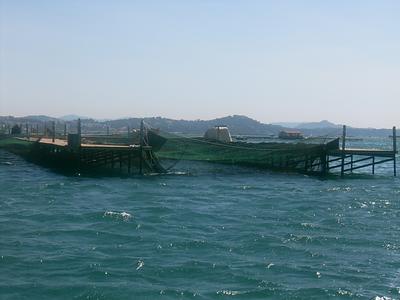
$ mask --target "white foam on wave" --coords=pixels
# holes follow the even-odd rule
[[[122,212],[106,211],[103,216],[106,217],[113,217],[117,219],[121,219],[125,221],[126,221],[132,218],[132,215],[126,212]]]

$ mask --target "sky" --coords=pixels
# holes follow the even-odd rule
[[[210,119],[234,114],[245,115],[265,123],[331,120],[336,123],[362,127],[383,127],[400,126],[400,1],[337,0],[333,1],[289,0],[278,1],[228,0],[109,1],[93,0],[44,1],[0,0],[0,115],[43,115],[58,116],[73,114],[98,118],[142,117],[157,116],[179,119]]]

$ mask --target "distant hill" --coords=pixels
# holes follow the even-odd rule
[[[287,129],[294,129],[299,130],[306,136],[326,136],[333,137],[341,135],[341,125],[337,125],[325,120],[320,122],[306,123],[301,123],[296,126],[282,126],[271,124],[266,124],[242,115],[235,115],[209,120],[177,120],[160,117],[145,118],[144,121],[152,127],[160,129],[167,132],[176,133],[184,133],[188,134],[203,135],[207,129],[216,125],[227,125],[233,135],[259,135],[263,136],[276,135],[282,130]],[[108,127],[113,132],[126,132],[128,127],[133,128],[139,128],[142,118],[129,118],[113,120],[97,120],[80,117],[82,121],[83,130],[87,132],[98,133],[105,133]],[[61,129],[64,123],[68,123],[70,128],[76,128],[76,120],[80,116],[72,115],[64,116],[65,119],[58,118],[54,118],[47,116],[28,116],[24,117],[0,116],[0,126],[6,126],[16,124],[30,124],[34,125],[51,121],[55,121]],[[349,127],[347,131],[349,136],[364,136],[387,137],[392,134],[392,129],[357,128]],[[291,123],[280,123],[288,125]]]
[[[144,119],[145,122],[155,128],[158,128],[164,131],[195,134],[203,134],[209,128],[218,125],[224,125],[229,127],[231,133],[235,135],[243,135],[247,134],[260,135],[265,135],[278,134],[282,127],[280,126],[265,124],[247,117],[245,116],[236,115],[210,120],[195,120],[191,121],[187,120],[176,120],[159,117],[147,118]],[[130,118],[128,119],[123,119],[108,121],[104,122],[111,127],[121,127],[128,126],[138,128],[140,125],[141,118]]]
[[[65,121],[72,121],[80,119],[91,119],[88,117],[80,116],[72,114],[68,115],[66,115],[58,118]]]
[[[280,126],[287,128],[295,128],[297,127],[302,123],[298,122],[275,122],[270,124]]]
[[[339,128],[342,126],[330,122],[326,120],[322,120],[324,121],[317,122],[301,123],[294,127],[301,129],[313,129],[332,128]]]

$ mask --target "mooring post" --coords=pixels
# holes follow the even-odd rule
[[[78,121],[78,125],[76,126],[78,126],[77,130],[79,143],[79,148],[81,144],[81,132],[82,134],[81,127],[81,120],[79,117]]]
[[[82,119],[78,118],[77,130],[78,140],[78,149],[77,153],[78,157],[78,170],[79,174],[81,173],[82,169],[82,157],[81,140],[81,136],[82,132],[81,125],[81,120]]]
[[[374,176],[375,172],[375,156],[373,156],[372,159],[372,173]]]
[[[55,121],[52,121],[52,141],[54,144],[55,140]]]
[[[346,132],[346,125],[343,125],[342,143],[342,152],[341,169],[341,175],[343,178],[344,174],[345,160],[345,148]]]
[[[145,121],[141,120],[140,131],[140,145],[139,162],[139,174],[142,175],[143,173],[143,148],[144,130],[144,122]]]
[[[397,137],[396,128],[394,125],[393,130],[393,162],[394,162],[393,166],[394,176],[397,176],[396,163],[397,144]]]

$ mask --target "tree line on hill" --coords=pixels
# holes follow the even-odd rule
[[[145,123],[154,128],[157,128],[165,132],[201,135],[208,129],[214,126],[227,126],[232,135],[248,135],[269,136],[278,135],[281,130],[299,130],[306,136],[327,136],[332,137],[341,135],[341,125],[337,125],[324,120],[320,122],[298,124],[294,128],[278,125],[262,123],[258,121],[245,116],[236,115],[210,120],[177,120],[160,117],[156,117],[144,118]],[[122,132],[135,128],[139,128],[142,118],[127,118],[121,119],[100,121],[93,119],[82,119],[83,131],[91,132],[104,133],[108,130],[111,132]],[[44,125],[54,121],[57,125],[57,129],[63,127],[66,122],[69,128],[76,126],[76,120],[71,119],[67,120],[45,116],[28,116],[24,117],[0,116],[0,132],[5,131],[16,124],[34,126],[44,128]],[[392,129],[358,128],[348,127],[347,134],[350,136],[369,136],[386,137],[392,134]]]

